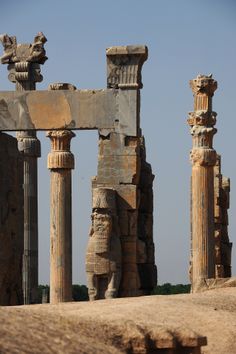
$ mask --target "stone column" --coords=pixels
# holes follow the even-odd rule
[[[76,135],[71,131],[65,130],[63,131],[49,131],[47,134],[51,141],[52,149],[48,156],[48,167],[51,171],[50,223],[50,303],[56,303],[72,300],[72,234],[71,211],[71,171],[74,167],[74,157],[70,150],[70,139]]]
[[[214,167],[216,160],[216,153],[212,145],[213,141],[213,137],[216,132],[214,126],[216,122],[216,113],[212,111],[212,97],[217,87],[217,82],[210,76],[198,75],[196,79],[189,81],[194,95],[194,112],[190,112],[188,122],[191,128],[191,134],[193,138],[193,147],[190,155],[192,163],[192,232],[192,267],[191,271],[192,287],[193,292],[200,290],[206,279],[215,277],[215,251],[214,228]]]
[[[23,286],[24,304],[36,303],[38,299],[38,225],[37,174],[37,158],[41,156],[40,147],[40,142],[37,138],[35,130],[29,131],[21,131],[17,133],[18,147],[24,158],[24,175],[23,179],[24,191],[24,243],[23,266]],[[9,80],[14,83],[16,87],[16,91],[36,90],[36,82],[41,82],[43,78],[40,72],[40,64],[44,64],[47,59],[44,44],[47,40],[43,33],[41,31],[35,36],[33,44],[17,44],[16,37],[5,35],[0,36],[5,51],[1,59],[2,64],[8,64],[9,76]]]
[[[24,131],[17,133],[18,147],[24,158],[23,166],[24,206],[24,242],[23,265],[23,288],[24,304],[37,303],[38,297],[38,187],[37,164],[37,158],[41,156],[40,151],[40,141],[37,139],[35,130],[31,132]]]

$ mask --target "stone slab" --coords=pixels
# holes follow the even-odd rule
[[[71,91],[67,90],[53,91],[0,92],[0,131],[6,131],[29,130],[34,129],[38,130],[81,129],[101,129],[111,131],[115,131],[132,136],[136,136],[137,132],[138,113],[137,104],[137,90],[126,90],[126,91],[110,89],[103,90],[83,90]]]

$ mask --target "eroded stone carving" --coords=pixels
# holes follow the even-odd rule
[[[141,69],[144,62],[147,59],[148,51],[146,46],[123,46],[119,47],[113,47],[107,48],[106,52],[107,58],[107,84],[109,88],[142,88],[141,75]]]
[[[16,36],[9,36],[5,34],[0,35],[0,41],[3,43],[4,53],[0,60],[2,64],[10,63],[23,62],[21,61],[28,62],[35,62],[39,64],[43,64],[47,60],[46,53],[44,46],[47,40],[43,33],[40,32],[35,36],[33,44],[17,44]]]
[[[11,36],[11,37],[6,34],[2,34],[1,36],[0,34],[0,43],[1,41],[4,49],[4,54],[0,58],[1,63],[4,64],[11,62],[15,62],[17,60],[16,57],[16,51],[17,45],[16,38],[15,36]]]
[[[116,191],[108,188],[95,188],[93,191],[93,205],[92,224],[89,235],[89,239],[86,257],[86,265],[87,281],[90,301],[103,298],[113,298],[117,297],[121,278],[121,252],[120,235],[117,217],[116,196]]]
[[[16,83],[16,88],[18,91],[29,90],[35,90],[35,82],[41,82],[43,78],[40,72],[40,64],[44,64],[47,59],[46,52],[44,46],[47,40],[43,33],[40,32],[35,36],[33,44],[17,44],[16,36],[11,36],[11,37],[6,34],[0,35],[0,41],[2,42],[4,49],[4,54],[0,59],[2,64],[9,64],[8,67],[9,73],[8,77],[11,82]]]

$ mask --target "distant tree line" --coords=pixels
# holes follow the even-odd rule
[[[73,286],[72,284],[72,295],[73,301],[89,301],[88,292],[87,286],[74,284]],[[44,295],[45,296],[49,299],[50,293],[50,287],[47,285],[39,285],[38,288],[38,302],[41,303],[42,303],[42,299]]]
[[[190,293],[191,285],[189,284],[178,284],[174,285],[169,283],[166,283],[162,285],[157,285],[154,289],[152,293],[152,295],[168,295],[177,294]]]
[[[152,295],[168,295],[177,294],[190,293],[191,284],[178,284],[174,285],[169,283],[166,283],[161,285],[157,285],[154,289],[152,293]],[[87,286],[83,285],[74,284],[72,287],[72,295],[73,301],[88,301],[89,299]],[[42,297],[45,296],[49,299],[49,295],[50,289],[48,285],[39,285],[38,290],[38,302],[42,304]]]

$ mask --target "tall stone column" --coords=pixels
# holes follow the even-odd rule
[[[38,295],[38,201],[37,197],[38,193],[37,180],[37,158],[41,156],[40,146],[40,142],[37,138],[35,130],[29,131],[21,131],[17,133],[18,147],[24,158],[23,182],[24,188],[24,243],[23,266],[23,288],[24,304],[36,303]],[[48,39],[40,32],[35,36],[33,44],[17,44],[16,37],[13,36],[3,35],[0,38],[3,44],[5,52],[1,59],[2,64],[8,63],[9,80],[15,83],[16,91],[36,90],[36,82],[41,82],[43,78],[40,72],[40,64],[44,64],[47,59],[44,44]]]
[[[193,138],[193,147],[190,155],[192,163],[192,198],[191,202],[192,206],[192,261],[191,277],[192,285],[192,291],[195,292],[201,289],[206,279],[215,277],[215,251],[214,228],[214,167],[216,160],[216,153],[212,146],[213,142],[213,137],[216,132],[214,126],[216,122],[216,113],[212,111],[212,97],[217,87],[217,82],[210,76],[198,75],[196,79],[189,81],[194,95],[194,112],[190,112],[188,122],[191,128],[191,134]]]
[[[48,156],[48,167],[51,171],[51,185],[50,208],[50,303],[55,303],[73,300],[72,299],[72,233],[71,210],[71,171],[74,167],[74,157],[70,150],[70,141],[75,135],[72,131],[65,130],[61,131],[49,131],[47,134],[51,141],[52,149]]]
[[[21,153],[22,153],[24,158],[23,163],[24,209],[24,242],[23,265],[23,290],[24,304],[37,303],[38,297],[38,181],[37,162],[37,158],[41,156],[40,151],[40,142],[37,138],[35,131],[30,132],[26,131],[17,132],[18,148]]]

